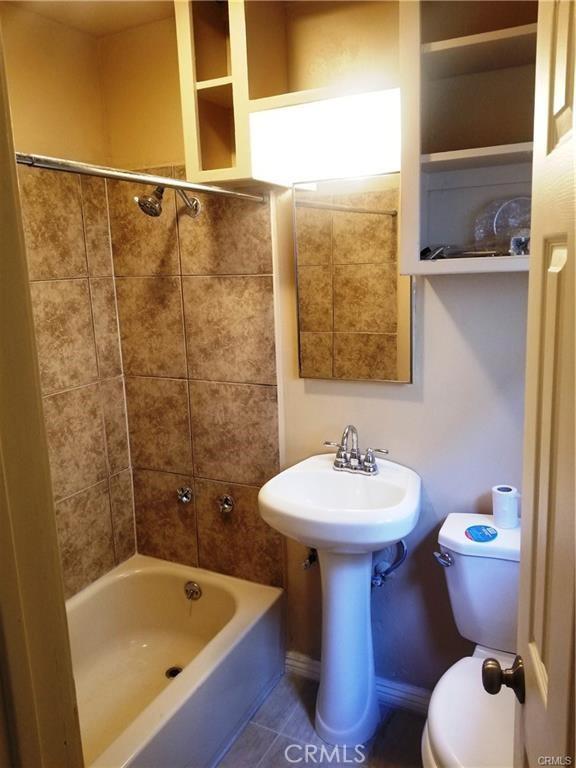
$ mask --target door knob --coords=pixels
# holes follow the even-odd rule
[[[490,694],[498,694],[503,684],[513,690],[519,702],[523,704],[525,701],[525,682],[523,662],[522,657],[517,655],[511,668],[502,670],[500,663],[495,658],[489,658],[484,661],[482,667],[482,681],[484,689]]]

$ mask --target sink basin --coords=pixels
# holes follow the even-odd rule
[[[267,483],[259,493],[260,516],[271,526],[285,535],[317,549],[322,581],[322,647],[320,683],[316,705],[315,730],[329,744],[355,746],[369,741],[378,726],[379,714],[373,656],[371,615],[371,581],[373,573],[373,552],[397,542],[413,530],[418,520],[420,501],[420,478],[414,471],[393,462],[377,459],[378,473],[373,476],[333,470],[334,454],[324,454],[311,457],[282,472]]]
[[[371,476],[335,471],[333,467],[334,457],[333,453],[311,457],[293,466],[271,479],[260,491],[259,502],[261,517],[271,526],[285,535],[311,547],[345,553],[375,552],[403,538],[415,527],[419,515],[420,477],[411,469],[389,461],[377,459],[379,474]]]

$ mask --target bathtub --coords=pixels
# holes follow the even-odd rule
[[[85,764],[93,768],[208,768],[216,763],[283,672],[283,656],[281,590],[137,554],[67,601],[67,611]],[[199,583],[203,595],[197,600],[187,600],[183,586],[190,580]]]

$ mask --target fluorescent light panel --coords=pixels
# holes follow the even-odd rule
[[[264,181],[287,185],[300,182],[381,174],[400,171],[400,89],[382,91],[341,97],[305,104],[257,112],[250,114],[250,128],[253,177]]]

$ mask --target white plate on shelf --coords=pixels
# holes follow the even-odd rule
[[[474,224],[474,239],[477,250],[486,250],[509,251],[512,237],[530,237],[531,209],[531,198],[527,196],[519,196],[517,197],[494,200],[485,207],[476,218]]]

